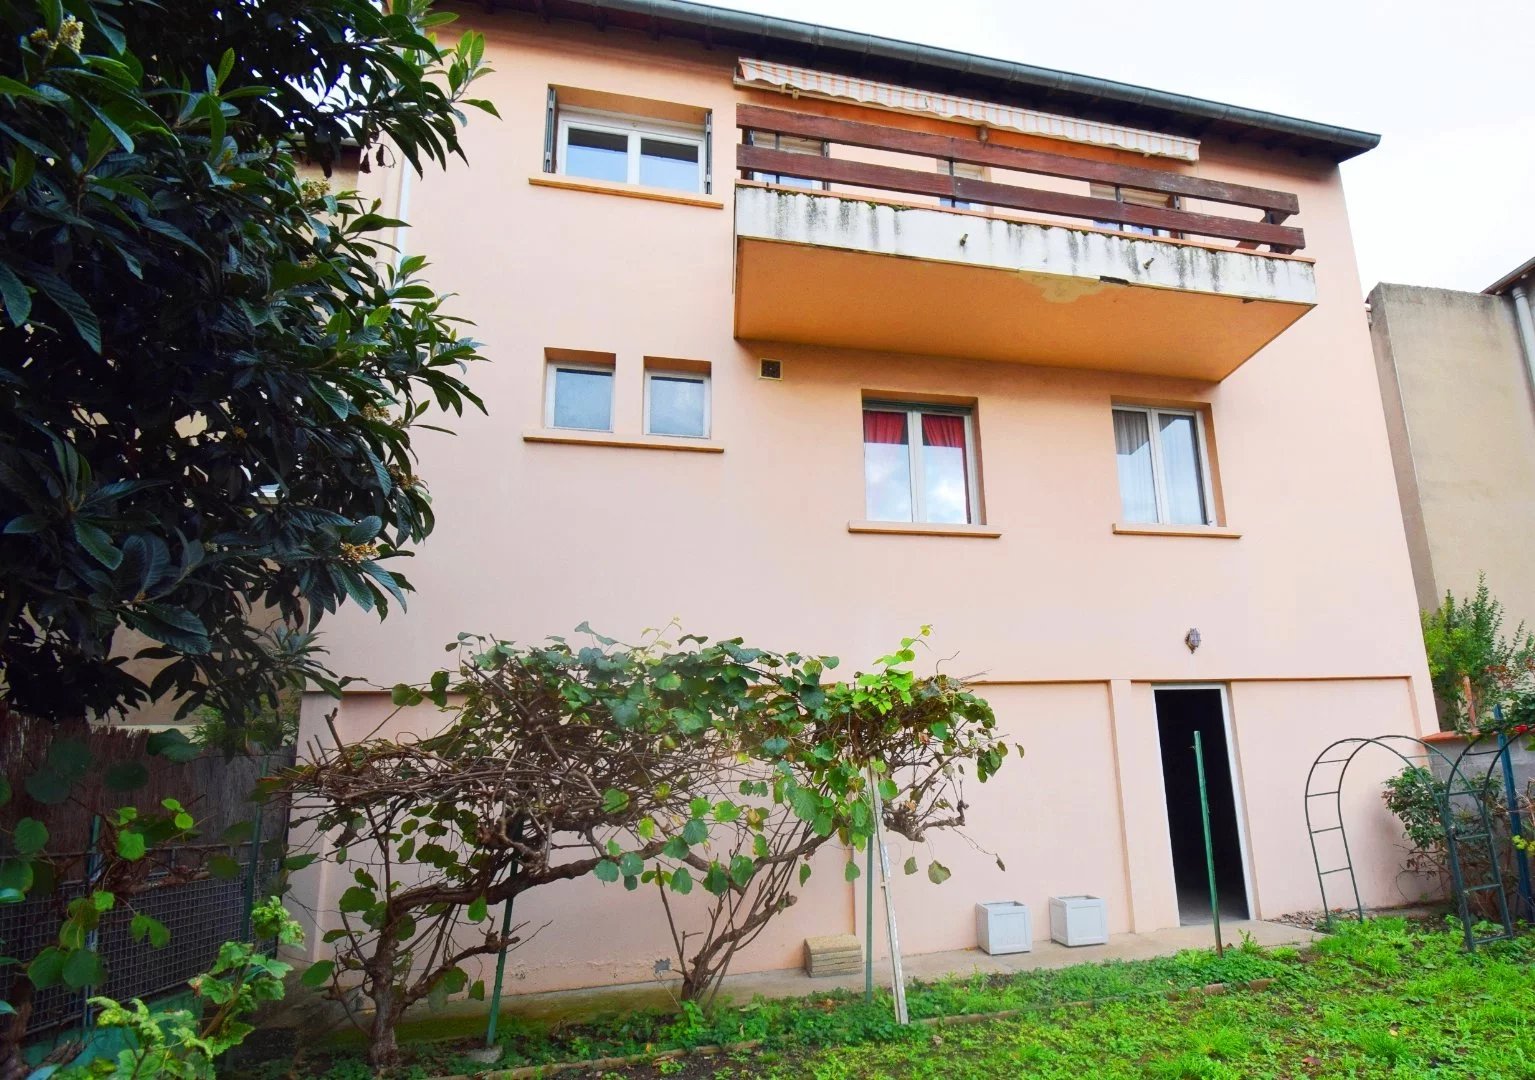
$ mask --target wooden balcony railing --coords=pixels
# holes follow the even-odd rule
[[[737,148],[737,165],[744,177],[764,173],[1038,213],[1161,230],[1180,236],[1200,236],[1236,241],[1236,248],[1251,250],[1265,244],[1273,252],[1292,253],[1305,245],[1302,229],[1281,223],[1299,210],[1293,194],[1151,169],[939,135],[815,114],[742,104],[737,106],[737,124],[743,133],[743,144]],[[1168,195],[1170,206],[1158,207],[935,172],[932,158]],[[829,156],[818,156],[751,144],[745,133],[753,131],[821,140],[826,143],[926,157],[925,168],[905,168]],[[1261,210],[1261,221],[1177,209],[1181,197]]]

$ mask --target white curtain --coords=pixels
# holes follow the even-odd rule
[[[1115,409],[1113,416],[1119,481],[1124,519],[1127,523],[1154,523],[1158,520],[1151,444],[1147,413]]]

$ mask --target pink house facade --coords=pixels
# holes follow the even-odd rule
[[[581,624],[630,640],[675,618],[687,631],[867,663],[924,623],[947,672],[968,674],[1026,755],[971,792],[971,837],[930,841],[954,877],[937,887],[920,875],[894,883],[904,949],[917,952],[973,947],[975,902],[1021,899],[1042,921],[1051,895],[1103,896],[1112,933],[1144,931],[1208,917],[1188,746],[1200,729],[1213,764],[1219,878],[1230,915],[1267,918],[1320,905],[1302,803],[1307,766],[1333,739],[1435,728],[1414,590],[1338,167],[1375,136],[1117,84],[679,2],[548,0],[468,14],[497,70],[482,86],[504,119],[474,121],[464,135],[471,166],[420,176],[377,167],[360,182],[411,222],[402,247],[426,256],[491,361],[470,374],[489,411],[421,444],[439,529],[413,561],[410,612],[380,625],[348,612],[329,624],[333,667],[383,687],[428,675],[459,630],[530,642]],[[513,989],[535,991],[644,980],[670,951],[659,908],[591,879],[537,891],[519,902],[518,918],[548,928],[509,958]],[[862,931],[862,885],[845,884],[833,850],[799,902],[742,960],[739,970],[797,967],[805,936]],[[1345,805],[1361,893],[1370,905],[1412,899],[1398,875],[1400,829],[1379,802],[1380,772],[1351,774]],[[388,695],[354,683],[335,720],[343,736],[362,736],[390,710]],[[346,882],[334,868],[300,874],[297,897],[326,920]],[[305,740],[337,704],[317,695],[304,702]]]

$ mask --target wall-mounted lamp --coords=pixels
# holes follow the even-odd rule
[[[1200,647],[1202,640],[1199,630],[1196,628],[1190,628],[1185,636],[1184,642],[1192,654]]]

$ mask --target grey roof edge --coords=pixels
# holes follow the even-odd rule
[[[1521,279],[1535,273],[1535,258],[1531,258],[1483,290],[1483,293],[1491,295],[1501,295],[1506,292]]]
[[[1338,162],[1377,147],[1381,138],[1378,134],[1276,114],[1145,87],[868,34],[682,0],[586,0],[592,8],[692,24],[713,32],[731,32],[817,49],[833,49],[968,76],[1084,96],[1304,140]]]

